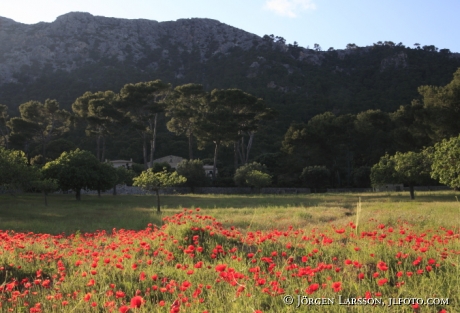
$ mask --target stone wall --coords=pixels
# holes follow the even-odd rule
[[[196,187],[194,191],[195,194],[270,194],[308,194],[312,191],[308,188],[261,188],[259,193],[257,189],[252,189],[248,187]],[[148,192],[138,187],[119,185],[117,185],[117,195],[138,195],[155,194],[155,192]],[[191,188],[187,187],[170,187],[168,188],[164,188],[159,191],[160,194],[192,194]],[[336,189],[331,189],[323,190],[332,193],[357,192],[373,192],[372,188],[338,188]],[[446,186],[416,186],[415,191],[426,191],[449,190],[453,189]],[[97,194],[97,191],[86,191],[82,190],[82,194]],[[100,194],[112,194],[113,190],[112,189]],[[409,187],[405,187],[403,191],[409,191]],[[2,193],[0,188],[0,194]]]
[[[193,193],[200,194],[255,194],[259,193],[256,189],[252,189],[248,187],[196,187]],[[260,193],[263,194],[306,194],[310,193],[310,189],[306,188],[261,188]],[[138,187],[118,185],[117,188],[117,194],[122,195],[136,195],[155,194],[155,192],[148,192]],[[187,187],[167,187],[169,188],[164,188],[159,191],[160,194],[188,194],[192,193],[191,188]],[[97,194],[97,191],[92,190],[88,191],[82,190],[82,194]],[[100,194],[112,194],[113,190],[112,189]]]
[[[454,189],[447,186],[415,186],[414,189],[416,191],[435,191],[448,190],[452,190]],[[408,191],[410,190],[409,187],[404,187],[404,191]]]

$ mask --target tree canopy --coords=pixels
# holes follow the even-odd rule
[[[390,183],[402,183],[409,186],[411,199],[415,199],[414,188],[415,184],[421,184],[429,180],[431,168],[431,159],[426,150],[418,153],[411,151],[404,153],[397,152],[394,156],[390,156],[387,154],[381,158],[379,162],[372,167],[371,172],[371,181],[373,186],[375,186]]]
[[[134,84],[127,84],[120,90],[118,106],[130,119],[134,127],[142,137],[143,143],[143,152],[144,164],[147,169],[147,162],[152,168],[156,145],[157,129],[158,114],[164,111],[166,103],[163,101],[170,89],[170,85],[159,80],[147,82],[142,82]],[[147,159],[147,140],[150,144],[150,160]]]
[[[449,139],[445,139],[434,146],[434,150],[432,156],[432,168],[431,177],[438,180],[441,183],[456,189],[460,188],[460,136],[456,137],[453,137]]]
[[[198,159],[193,160],[184,160],[180,162],[177,166],[176,170],[179,175],[184,177],[188,180],[185,183],[185,185],[191,188],[193,193],[195,187],[202,187],[207,186],[210,182],[209,176],[207,177],[203,166],[204,166],[202,161]]]
[[[28,165],[28,162],[25,153],[21,151],[4,149],[6,148],[0,146],[0,188],[12,192],[19,189],[26,189],[31,187],[31,182],[38,179],[38,171],[33,167]]]
[[[166,171],[160,172],[155,172],[151,169],[142,172],[140,176],[133,178],[133,186],[138,186],[145,190],[151,191],[155,191],[157,198],[157,213],[161,213],[160,207],[160,203],[159,190],[162,188],[169,187],[181,184],[186,182],[187,180],[185,177],[181,176],[176,172],[171,173]]]
[[[55,100],[48,99],[43,103],[36,101],[31,101],[24,103],[19,106],[20,116],[10,119],[9,124],[12,130],[11,136],[18,135],[24,137],[28,143],[33,142],[41,145],[42,151],[42,156],[45,163],[47,158],[46,149],[48,143],[52,140],[54,136],[61,134],[67,129],[67,121],[69,117],[69,113],[67,111],[59,109],[59,103]]]
[[[78,149],[69,152],[65,152],[57,159],[45,164],[43,171],[45,178],[56,179],[60,188],[65,191],[72,190],[76,192],[76,200],[81,200],[81,189],[91,189],[100,187],[102,186],[96,185],[99,180],[99,175],[101,164],[94,155],[87,151]]]

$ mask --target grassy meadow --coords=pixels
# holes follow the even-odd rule
[[[459,193],[444,191],[440,192],[418,192],[415,200],[410,200],[407,192],[314,194],[295,195],[161,195],[162,215],[156,215],[156,196],[104,195],[100,197],[93,195],[84,195],[79,203],[72,194],[53,194],[48,197],[48,206],[44,205],[43,197],[39,194],[13,195],[0,195],[0,229],[7,230],[39,232],[55,234],[79,232],[93,232],[97,230],[128,229],[141,230],[150,222],[161,226],[163,217],[181,212],[183,208],[201,208],[204,213],[211,215],[227,226],[235,226],[242,230],[253,229],[282,229],[291,226],[298,228],[316,226],[323,224],[355,221],[357,205],[361,199],[361,226],[365,227],[365,221],[373,216],[383,222],[401,219],[413,221],[417,220],[420,225],[433,226],[460,227],[460,204],[455,198]]]
[[[460,312],[460,237],[460,206],[455,192],[417,192],[415,201],[410,201],[408,193],[356,193],[289,195],[161,195],[162,215],[156,214],[156,196],[138,196],[84,195],[78,203],[73,195],[50,195],[47,207],[41,194],[0,195],[0,312],[119,312],[124,313],[147,312],[257,312]]]

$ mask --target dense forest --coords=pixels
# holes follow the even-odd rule
[[[99,159],[132,159],[137,163],[146,165],[154,159],[169,155],[198,159],[217,166],[220,175],[213,184],[232,185],[236,167],[253,162],[265,164],[273,179],[274,186],[298,186],[305,183],[300,176],[304,168],[310,166],[325,166],[330,172],[329,187],[369,186],[369,169],[385,154],[420,150],[457,134],[458,101],[456,97],[460,55],[431,45],[416,44],[412,47],[381,40],[366,48],[350,44],[342,50],[331,48],[324,51],[318,43],[312,49],[286,43],[283,37],[271,35],[259,37],[213,20],[195,19],[164,23],[110,19],[92,16],[86,13],[70,13],[49,24],[23,25],[5,19],[0,37],[6,44],[0,47],[0,62],[1,146],[24,151],[31,164],[42,164],[55,159],[63,152],[78,148],[92,152]],[[231,129],[218,140],[211,137],[226,127]],[[128,40],[119,41],[119,32],[133,35]],[[154,106],[154,120],[147,112],[146,104]],[[243,99],[247,102],[243,109],[237,107]],[[218,124],[219,114],[228,116]],[[451,95],[452,100],[445,100],[444,92]],[[138,37],[144,27],[145,37]],[[133,94],[132,85],[140,89]]]
[[[171,154],[191,159],[200,159],[219,168],[219,177],[215,177],[214,184],[218,186],[230,186],[234,184],[233,176],[237,168],[255,161],[264,165],[273,178],[272,186],[301,186],[303,182],[301,174],[306,167],[319,166],[325,167],[331,174],[326,186],[343,187],[365,187],[370,185],[370,169],[385,155],[412,151],[416,152],[459,134],[460,69],[455,72],[452,80],[444,86],[422,86],[418,88],[419,97],[389,113],[379,109],[371,109],[356,113],[337,114],[329,111],[315,115],[306,122],[293,122],[283,135],[281,143],[273,141],[276,137],[269,133],[267,125],[272,124],[283,113],[268,107],[265,101],[239,89],[218,89],[208,92],[200,84],[187,84],[174,87],[160,80],[126,85],[117,93],[111,91],[87,92],[73,101],[71,112],[61,108],[57,100],[31,101],[19,105],[20,116],[8,117],[8,107],[2,104],[0,126],[3,146],[9,149],[24,150],[31,164],[40,165],[57,158],[63,152],[78,148],[94,152],[98,160],[103,161],[108,158],[134,159],[138,163],[152,166],[153,159]],[[256,141],[262,141],[273,149],[261,153],[251,148]]]

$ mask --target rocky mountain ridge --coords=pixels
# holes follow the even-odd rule
[[[72,12],[58,17],[54,22],[29,25],[19,23],[0,16],[0,103],[8,105],[14,115],[18,105],[29,100],[43,101],[47,98],[57,99],[63,107],[69,109],[72,102],[86,91],[112,90],[117,92],[124,84],[157,79],[161,79],[175,86],[191,82],[203,84],[207,90],[214,88],[240,88],[266,100],[270,106],[280,111],[286,125],[293,120],[306,120],[315,114],[328,110],[338,113],[346,113],[378,108],[389,111],[409,103],[417,94],[417,87],[424,84],[443,85],[450,81],[453,73],[460,65],[460,55],[446,51],[438,51],[433,47],[412,49],[390,42],[380,43],[367,47],[361,47],[351,44],[344,50],[321,51],[320,46],[314,49],[304,48],[294,44],[287,44],[283,38],[272,35],[261,37],[211,19],[196,18],[162,22],[140,19],[133,20],[103,17],[80,12]]]
[[[133,20],[95,16],[88,13],[73,12],[58,17],[54,22],[29,25],[18,23],[4,17],[0,17],[0,78],[0,84],[10,82],[18,82],[14,74],[18,72],[25,67],[38,67],[42,69],[48,66],[55,70],[71,71],[84,64],[100,62],[103,58],[111,58],[119,62],[129,61],[135,64],[148,58],[152,51],[160,50],[162,58],[167,59],[170,51],[166,48],[172,45],[177,46],[179,53],[185,52],[190,53],[194,50],[198,50],[202,62],[216,53],[224,53],[233,47],[239,47],[246,50],[262,42],[260,37],[211,19],[181,19],[174,22],[160,22],[141,19]],[[146,67],[154,70],[157,66],[156,62],[149,62]]]

